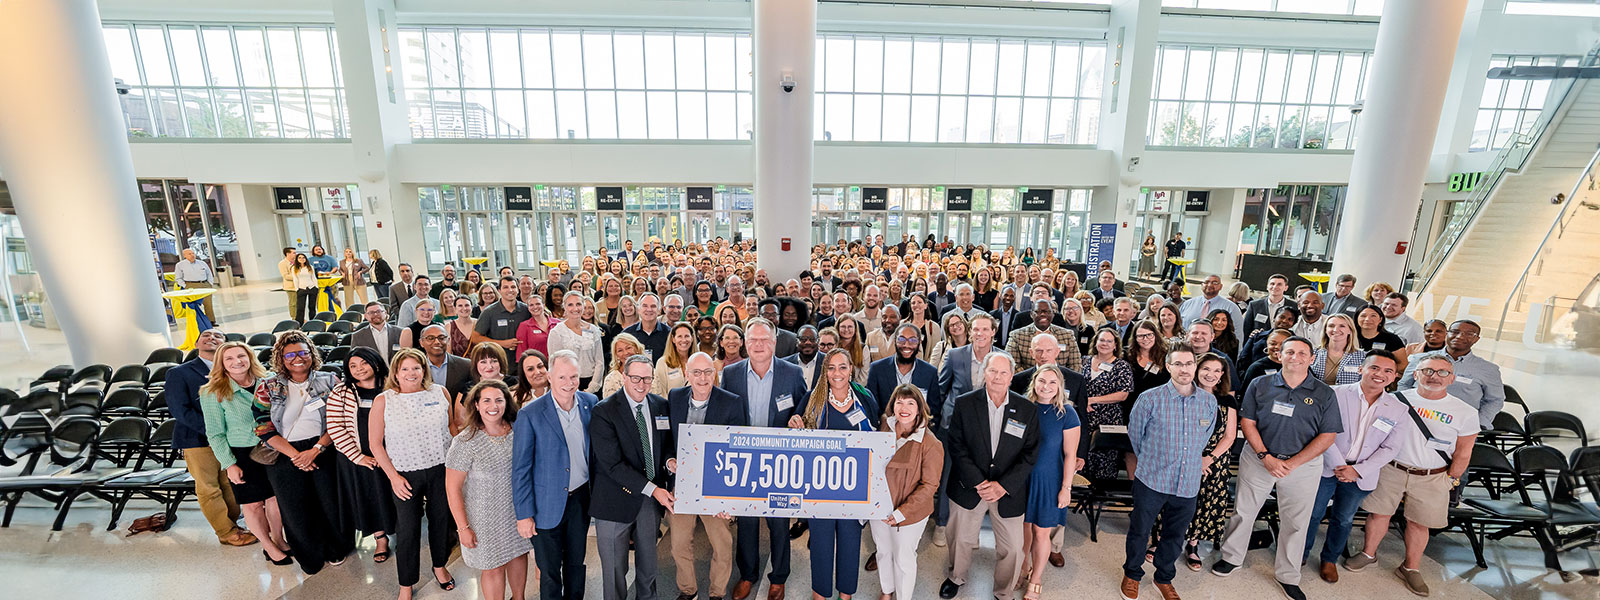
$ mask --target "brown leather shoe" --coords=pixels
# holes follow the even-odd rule
[[[1323,562],[1320,567],[1320,576],[1323,581],[1330,583],[1337,583],[1339,578],[1335,563]]]
[[[869,572],[877,571],[878,567],[878,564],[875,551],[874,553],[870,554],[865,562],[864,569]]]
[[[1182,600],[1173,585],[1156,583],[1155,586],[1164,600]]]
[[[1140,582],[1136,580],[1124,576],[1121,581],[1120,590],[1122,600],[1138,600],[1139,594]]]
[[[1064,567],[1065,561],[1063,554],[1059,552],[1052,552],[1047,559],[1052,566],[1059,568]]]
[[[736,585],[733,591],[732,598],[735,600],[744,600],[750,595],[752,588],[752,582],[740,580]]]
[[[235,529],[233,531],[219,539],[220,543],[230,546],[246,546],[255,544],[259,542],[258,538],[245,530]]]
[[[768,592],[767,600],[784,600],[785,596],[785,584],[770,584]]]

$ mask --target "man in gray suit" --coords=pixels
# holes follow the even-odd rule
[[[382,303],[375,301],[368,303],[365,307],[365,317],[368,325],[352,334],[350,345],[355,346],[363,346],[375,349],[386,362],[391,358],[393,353],[398,347],[401,329],[387,322],[387,311]]]
[[[1338,276],[1335,281],[1332,290],[1321,295],[1324,306],[1323,314],[1344,314],[1354,319],[1360,308],[1366,304],[1366,300],[1353,292],[1357,279],[1353,274],[1345,273]]]
[[[471,379],[472,364],[467,358],[448,354],[448,335],[443,325],[434,324],[422,329],[421,346],[428,360],[428,366],[433,382],[444,386],[452,397],[465,391]]]
[[[942,442],[948,439],[950,423],[955,407],[954,399],[980,387],[982,383],[982,364],[991,351],[996,349],[993,345],[998,323],[995,317],[987,312],[977,311],[969,325],[969,345],[951,349],[939,374],[940,406],[929,406],[935,421],[935,434]],[[941,479],[934,515],[936,527],[933,539],[936,546],[943,546],[947,543],[945,529],[950,515],[949,500],[946,494],[947,480],[952,467],[950,454],[946,452],[944,474]]]
[[[390,309],[397,310],[403,302],[411,297],[411,292],[414,276],[414,269],[407,263],[399,263],[397,267],[400,278],[391,284],[389,297]]]

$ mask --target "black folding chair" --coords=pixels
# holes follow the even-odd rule
[[[253,347],[271,347],[274,343],[276,338],[273,333],[262,332],[253,334],[249,336],[246,343]]]
[[[1575,439],[1579,446],[1589,446],[1589,441],[1582,420],[1572,414],[1559,411],[1537,411],[1526,414],[1523,421],[1524,428],[1531,441],[1536,444],[1546,444],[1546,439]]]
[[[161,348],[151,352],[144,364],[149,365],[156,363],[178,363],[182,362],[183,352],[175,348]]]
[[[299,322],[291,319],[281,321],[275,325],[272,331],[274,334],[292,330],[296,330],[300,328]]]

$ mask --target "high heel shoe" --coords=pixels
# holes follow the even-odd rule
[[[263,557],[269,562],[278,566],[287,566],[293,564],[293,557],[288,555],[287,554],[283,559],[279,560],[271,559],[269,553],[263,548]]]

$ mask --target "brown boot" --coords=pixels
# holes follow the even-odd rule
[[[1328,562],[1322,562],[1320,568],[1320,576],[1323,581],[1330,583],[1337,583],[1339,578],[1336,566],[1334,563]]]
[[[1124,576],[1121,581],[1120,590],[1122,600],[1138,600],[1139,595],[1140,581]]]
[[[752,582],[740,580],[737,584],[733,591],[732,596],[734,600],[745,600],[750,594],[753,586]]]

